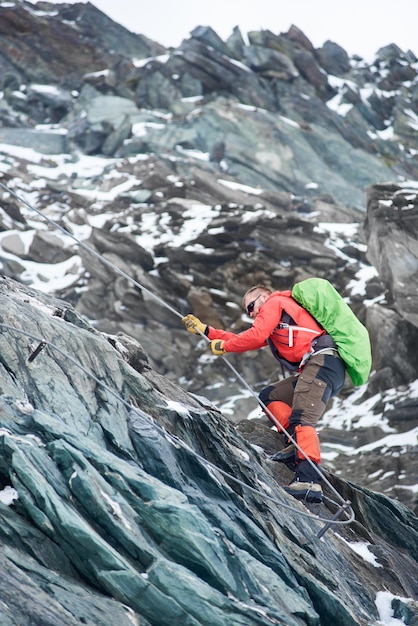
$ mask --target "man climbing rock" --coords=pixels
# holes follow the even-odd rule
[[[274,291],[263,285],[257,284],[247,291],[243,298],[244,309],[253,320],[252,327],[238,334],[210,327],[191,314],[181,319],[189,332],[205,334],[210,341],[210,347],[213,354],[220,355],[230,352],[244,352],[257,349],[267,345],[284,368],[291,371],[292,375],[264,388],[258,396],[268,416],[281,433],[280,425],[295,439],[297,447],[287,440],[286,447],[271,458],[296,469],[294,478],[284,489],[296,498],[310,502],[322,502],[323,495],[317,468],[320,463],[320,446],[316,426],[326,407],[328,400],[339,392],[343,386],[345,378],[345,365],[339,355],[335,342],[317,322],[311,314],[294,300],[291,291]]]

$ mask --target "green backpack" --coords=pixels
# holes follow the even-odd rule
[[[311,314],[333,339],[337,345],[339,354],[346,365],[346,369],[354,385],[359,386],[367,382],[371,370],[372,360],[369,335],[367,330],[329,281],[321,278],[310,278],[295,284],[292,290],[292,297]]]

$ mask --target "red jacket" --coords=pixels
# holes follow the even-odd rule
[[[291,296],[291,291],[272,292],[261,307],[258,314],[254,320],[252,327],[238,334],[213,328],[209,326],[207,335],[210,340],[217,339],[224,340],[224,348],[226,352],[243,352],[260,348],[268,344],[269,338],[277,350],[279,355],[291,363],[299,363],[306,352],[310,350],[312,340],[322,334],[326,332],[305,309],[298,304]],[[311,329],[317,333],[299,330],[292,331],[287,328],[279,329],[278,325],[288,320],[282,318],[283,313],[287,313],[293,320],[295,325]]]

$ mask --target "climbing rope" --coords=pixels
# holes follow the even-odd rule
[[[36,213],[44,220],[70,238],[80,247],[106,265],[113,271],[120,275],[140,290],[145,292],[153,299],[181,319],[185,317],[182,314],[157,295],[115,265],[48,216],[44,214],[7,186],[0,181],[0,186],[28,208]],[[327,527],[331,524],[347,524],[352,522],[355,518],[354,512],[349,501],[345,501],[320,469],[305,453],[297,443],[295,439],[272,415],[268,408],[258,397],[236,368],[226,358],[222,357],[224,362],[267,414],[272,418],[275,425],[280,427],[283,433],[310,464],[324,483],[337,498],[341,504],[339,511],[334,516],[351,511],[347,520],[340,520],[336,519],[333,521],[308,514],[304,514],[327,523]],[[82,369],[99,384],[103,384],[94,375],[83,368],[77,361],[50,342],[38,338],[39,342],[52,347],[59,351]],[[228,474],[229,478],[256,492],[264,497],[271,499],[267,494],[263,494]],[[202,458],[198,457],[217,470],[224,473],[221,469]],[[28,334],[23,331],[12,327],[7,327],[23,334]],[[205,340],[210,341],[199,329],[198,332]],[[294,511],[297,509],[279,503],[284,507]],[[114,393],[108,388],[109,392]],[[120,400],[125,401],[118,396]]]

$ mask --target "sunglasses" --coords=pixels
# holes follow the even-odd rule
[[[249,302],[249,303],[246,308],[248,314],[250,315],[254,310],[255,305],[256,301],[260,298],[262,294],[259,294],[253,301]]]

